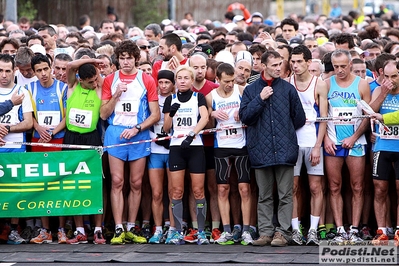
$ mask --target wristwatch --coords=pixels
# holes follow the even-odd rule
[[[49,134],[52,139],[53,137],[53,131],[48,131]]]
[[[189,137],[195,137],[196,134],[194,133],[196,132],[190,131],[188,134]]]
[[[11,131],[10,126],[11,125],[6,125],[5,128],[7,129],[8,133],[10,133],[10,129]]]
[[[140,124],[136,124],[138,125],[135,125],[135,128],[139,131],[137,132],[141,132],[141,128],[142,129]]]

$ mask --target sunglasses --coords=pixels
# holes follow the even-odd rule
[[[143,45],[138,47],[143,50],[148,49],[150,49],[152,47],[150,46]]]

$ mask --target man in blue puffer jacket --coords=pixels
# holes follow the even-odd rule
[[[290,84],[279,77],[282,61],[281,55],[274,51],[267,51],[262,55],[261,60],[263,70],[259,79],[245,88],[239,112],[242,122],[247,125],[247,144],[251,165],[255,170],[256,181],[259,188],[258,211],[258,222],[260,238],[252,244],[262,246],[270,244],[274,246],[286,246],[292,237],[289,229],[291,225],[292,205],[293,172],[298,154],[298,148],[296,130],[304,125],[306,121],[305,113],[295,88]],[[277,182],[277,186],[279,198],[278,215],[280,226],[275,228],[272,222],[273,210],[273,190],[274,182]]]

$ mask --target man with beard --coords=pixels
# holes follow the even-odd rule
[[[182,43],[180,38],[177,34],[171,33],[162,37],[159,43],[159,47],[158,54],[164,57],[163,61],[159,61],[155,62],[153,66],[152,76],[156,82],[157,80],[158,71],[162,69],[166,69],[170,70],[174,72],[174,71],[178,66],[186,64],[188,59],[184,57],[181,52],[182,48]]]

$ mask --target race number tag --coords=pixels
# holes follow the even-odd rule
[[[333,107],[333,117],[337,120],[335,120],[332,122],[336,125],[353,125],[355,124],[355,120],[353,119],[351,119],[354,114],[356,114],[357,108],[355,107]]]
[[[43,127],[49,128],[53,128],[59,124],[60,120],[60,111],[38,111],[37,114],[38,124]]]
[[[87,110],[83,110],[75,108],[71,108],[68,119],[69,119],[69,123],[72,125],[83,128],[90,128],[92,123],[92,111]]]
[[[138,112],[139,106],[139,100],[135,99],[130,99],[128,100],[122,100],[118,101],[115,107],[115,114],[117,115],[136,116]]]
[[[17,116],[15,112],[10,112],[1,116],[0,117],[0,124],[7,125],[14,125],[18,123],[19,123],[18,117]]]
[[[235,124],[220,124],[221,130],[218,134],[220,139],[232,139],[241,138],[243,135],[243,130],[242,125],[241,123],[237,123]]]
[[[383,139],[388,139],[399,140],[399,125],[395,125],[389,126],[388,127],[390,131],[391,132],[387,132],[380,124],[379,128],[380,134],[380,138]]]

